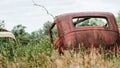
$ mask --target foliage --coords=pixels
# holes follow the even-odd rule
[[[0,29],[4,29],[5,27],[5,25],[4,20],[0,20]]]
[[[43,31],[44,35],[49,35],[48,29],[49,29],[51,22],[49,21],[45,23],[43,27]]]
[[[26,27],[21,25],[22,24],[15,26],[14,26],[12,30],[13,34],[18,38],[21,39],[25,39],[30,37],[27,35],[29,35],[25,30]]]
[[[47,35],[49,35],[48,29],[49,29],[51,23],[52,22],[48,21],[44,23],[43,28],[44,29],[40,29],[36,31],[33,31],[31,34],[31,39],[38,39],[42,38]]]
[[[50,45],[49,34],[48,29],[51,23],[49,21],[44,24],[43,29],[40,29],[31,33],[32,34],[27,33],[25,30],[26,27],[22,25],[16,25],[12,30],[12,31],[16,37],[19,41],[24,41],[29,40],[27,44],[26,45],[22,44],[16,45],[14,44],[13,40],[5,39],[0,39],[0,68],[119,68],[120,66],[120,55],[118,52],[117,56],[113,55],[111,55],[105,54],[102,50],[102,53],[99,53],[98,49],[88,50],[84,51],[82,50],[84,49],[80,48],[78,53],[73,53],[73,51],[65,51],[65,55],[60,56],[57,51],[53,48],[51,46],[53,45]],[[96,25],[95,22],[97,21],[99,25],[102,21],[98,20],[100,21],[94,19],[95,20],[89,21],[91,22],[90,25]],[[54,36],[56,37],[57,35],[57,28],[55,27],[53,31]],[[120,15],[117,18],[118,23],[120,19]],[[84,25],[88,25],[88,23],[84,23],[86,24],[81,24]]]
[[[120,55],[118,54],[116,58],[115,55],[106,56],[108,55],[103,52],[103,50],[101,54],[99,53],[98,49],[89,50],[89,49],[85,51],[84,52],[82,48],[80,48],[78,53],[73,53],[73,51],[64,51],[65,55],[60,56],[56,50],[52,48],[51,48],[49,40],[49,36],[47,35],[43,35],[43,37],[39,38],[40,39],[36,41],[32,41],[27,44],[28,45],[23,45],[21,44],[17,46],[13,45],[15,44],[10,42],[12,42],[12,40],[8,42],[7,42],[3,40],[3,41],[1,40],[0,53],[0,63],[1,61],[0,67],[3,68],[10,68],[8,67],[15,68],[89,68],[87,67],[94,68],[94,67],[101,68],[119,68],[120,66],[119,61],[120,63]],[[55,31],[52,32],[56,32],[56,28],[55,26]],[[5,45],[4,47],[3,42],[5,43]],[[55,33],[54,33],[55,35],[57,34]],[[33,39],[35,39],[34,36]],[[24,33],[24,30],[23,31]]]
[[[104,19],[100,18],[91,18],[89,19],[84,21],[79,23],[79,24],[76,25],[77,27],[82,26],[103,26],[108,22],[104,21],[106,22],[102,21],[106,19],[102,18]]]
[[[43,35],[43,31],[44,30],[40,29],[37,31],[33,31],[31,34],[31,39],[41,39],[39,38],[43,37],[44,33]]]
[[[95,49],[83,51],[83,49],[79,49],[79,52],[77,53],[73,53],[73,51],[64,51],[65,55],[61,55],[61,56],[53,49],[51,52],[49,40],[47,36],[45,37],[40,39],[39,42],[37,42],[33,44],[29,44],[26,46],[24,46],[20,45],[16,47],[18,48],[13,48],[12,50],[14,51],[13,55],[10,53],[9,52],[9,47],[10,49],[12,44],[11,43],[8,47],[4,47],[4,51],[3,48],[1,53],[0,51],[0,62],[3,64],[0,64],[0,67],[2,68],[6,68],[4,67],[9,68],[7,67],[16,68],[90,68],[88,67],[93,68],[118,68],[120,67],[119,63],[120,61],[119,57],[120,59],[119,53],[117,57],[114,56],[116,55],[110,55],[110,57],[108,57],[106,53],[105,55],[103,51],[102,51],[101,55],[98,50],[99,49]],[[8,50],[6,50],[7,48]]]
[[[30,34],[25,31],[25,29],[26,27],[20,24],[21,25],[17,25],[13,27],[12,32],[16,37],[18,41],[22,43],[23,44],[27,44],[29,39],[30,39]]]
[[[14,42],[14,40],[10,38],[0,38],[0,54],[5,57],[9,60],[13,58],[15,55],[14,56],[15,49],[17,45],[16,46],[16,42]]]
[[[120,32],[120,12],[119,10],[118,15],[116,18],[119,30]]]

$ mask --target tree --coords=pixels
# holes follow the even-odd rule
[[[33,31],[31,34],[31,39],[41,39],[39,38],[43,37],[44,33],[43,35],[43,31],[44,30],[40,29],[36,31]]]
[[[116,18],[119,30],[120,32],[120,12],[119,10],[118,15]]]
[[[12,30],[12,32],[16,35],[14,36],[18,36],[17,37],[25,34],[25,28],[27,27],[20,25],[22,24],[15,26],[14,26]]]
[[[48,30],[51,24],[51,23],[52,22],[48,21],[44,23],[43,28],[44,29],[40,29],[36,31],[33,31],[31,34],[31,38],[34,39],[38,39],[44,37],[45,35],[49,35],[49,34]]]
[[[5,27],[5,25],[4,20],[0,20],[0,29],[4,29]]]
[[[22,42],[22,44],[27,44],[30,39],[30,34],[25,31],[25,29],[26,27],[20,24],[15,26],[14,26],[12,30],[12,33],[15,35],[19,42]]]
[[[52,22],[48,21],[43,25],[43,34],[45,35],[49,35],[49,34],[48,30],[51,24],[51,23]]]
[[[106,22],[102,21],[105,19],[103,18],[89,18],[81,22],[76,25],[77,27],[82,26],[103,26],[108,22],[104,21]]]

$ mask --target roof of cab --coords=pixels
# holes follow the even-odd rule
[[[65,13],[57,16],[57,18],[61,18],[70,17],[74,17],[87,16],[92,16],[105,17],[109,17],[113,16],[111,17],[115,16],[111,13],[109,12],[76,12],[72,13]]]

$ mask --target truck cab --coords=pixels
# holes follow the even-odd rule
[[[57,26],[58,36],[55,41],[54,44],[58,49],[59,51],[60,52],[66,49],[70,49],[73,48],[71,49],[77,48],[82,45],[86,47],[86,48],[91,47],[92,47],[109,46],[107,47],[112,46],[114,46],[118,40],[119,36],[119,33],[117,24],[115,18],[113,14],[108,12],[79,12],[77,13],[70,13],[58,15],[55,20],[53,24],[52,22],[50,29],[49,27],[50,37],[51,43],[53,43],[52,34],[52,30],[55,25]]]

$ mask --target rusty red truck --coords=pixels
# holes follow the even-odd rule
[[[113,14],[109,12],[79,12],[77,13],[69,13],[58,15],[55,20],[54,23],[52,23],[49,29],[50,35],[50,39],[51,43],[53,43],[52,32],[52,30],[55,25],[57,26],[58,36],[55,41],[54,45],[58,48],[59,53],[61,53],[64,51],[62,50],[71,49],[75,49],[79,47],[80,45],[84,45],[86,48],[94,46],[93,47],[107,46],[108,47],[114,46],[117,43],[119,43],[119,33],[118,26],[116,22],[115,18]],[[92,20],[93,22],[93,26],[89,25],[89,21],[90,23]],[[93,21],[94,20],[92,19],[99,21],[99,25],[98,22]],[[86,23],[87,25],[83,24]],[[96,22],[97,24],[97,25],[95,24]],[[101,20],[98,20],[99,19]],[[77,25],[78,24],[80,25]]]

